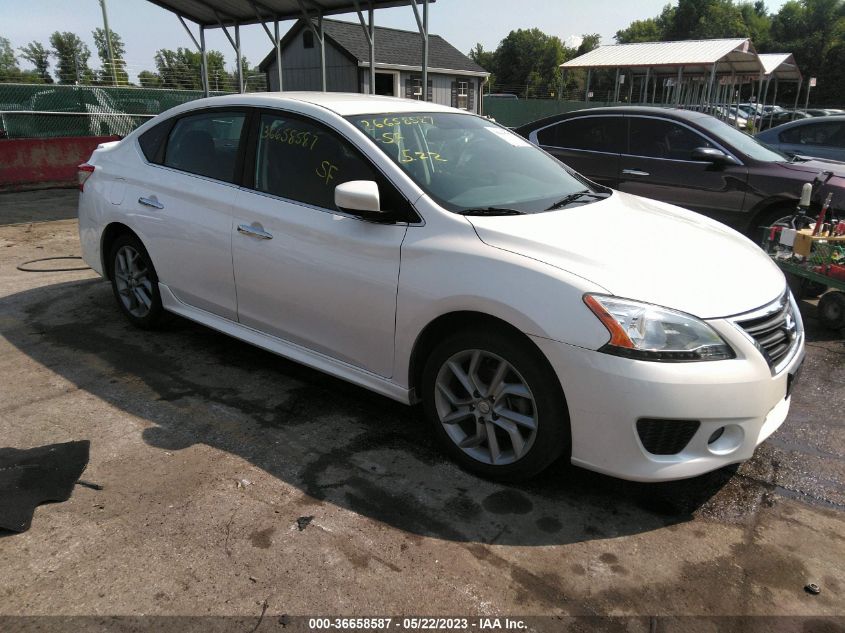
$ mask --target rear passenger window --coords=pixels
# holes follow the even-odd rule
[[[707,148],[714,147],[704,137],[685,127],[669,121],[651,118],[629,117],[630,127],[630,155],[675,160],[691,160],[692,151],[697,148]]]
[[[622,153],[624,145],[624,134],[623,119],[619,117],[585,117],[568,120],[546,128],[538,132],[538,141],[540,145],[563,148],[613,153]]]
[[[813,123],[797,126],[783,132],[778,136],[781,143],[816,145],[824,146],[841,147],[845,146],[845,126],[836,122],[831,123],[826,122],[822,123]]]
[[[315,122],[282,114],[263,114],[260,119],[255,168],[255,188],[259,191],[334,211],[334,190],[337,185],[351,180],[369,180],[378,182],[382,209],[406,215],[410,209],[409,204],[383,176],[350,144],[333,132]]]
[[[144,155],[149,162],[156,163],[161,163],[163,159],[164,147],[167,137],[173,125],[173,119],[168,119],[140,135],[138,141]]]
[[[175,169],[228,182],[235,182],[235,167],[241,134],[246,115],[240,112],[210,112],[180,118],[175,124],[168,140],[164,158],[164,164]]]

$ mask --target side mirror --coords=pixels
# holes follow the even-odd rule
[[[371,215],[381,214],[379,187],[375,181],[357,180],[340,184],[335,187],[335,206],[342,211],[358,214]]]
[[[732,157],[721,150],[715,148],[705,147],[700,147],[692,150],[691,159],[695,161],[710,162],[708,163],[723,165],[735,165],[739,164],[737,160]]]

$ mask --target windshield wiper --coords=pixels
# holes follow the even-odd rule
[[[500,216],[521,215],[525,213],[516,209],[493,207],[488,207],[484,208],[474,208],[457,211],[458,214],[468,216]]]
[[[600,199],[606,198],[609,194],[601,192],[592,192],[588,190],[581,190],[568,195],[555,203],[546,209],[548,211],[561,208],[578,201],[582,198],[589,197]]]

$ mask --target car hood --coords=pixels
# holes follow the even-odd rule
[[[812,177],[808,179],[808,182],[819,173],[823,171],[829,171],[839,178],[845,178],[845,162],[842,162],[830,159],[816,158],[809,158],[808,160],[804,160],[792,162],[777,163],[785,169],[803,174],[810,174]]]
[[[785,283],[782,273],[757,245],[728,227],[696,213],[663,203],[615,191],[612,196],[598,202],[543,213],[515,216],[468,216],[479,238],[488,245],[538,260],[589,280],[614,295],[676,309],[703,318],[715,318],[739,314],[759,307],[777,298],[784,291]]]

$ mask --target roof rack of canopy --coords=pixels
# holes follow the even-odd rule
[[[375,90],[374,37],[374,12],[378,9],[411,5],[421,37],[422,55],[422,82],[426,86],[428,65],[428,22],[429,4],[436,0],[147,0],[173,13],[180,21],[201,54],[202,62],[202,82],[204,93],[209,95],[208,69],[205,38],[205,30],[220,27],[236,53],[239,92],[244,92],[244,81],[241,61],[240,30],[241,25],[260,24],[275,47],[280,90],[282,90],[282,67],[279,22],[305,17],[320,47],[322,88],[326,91],[326,68],[325,41],[322,23],[324,16],[356,12],[369,45],[370,57],[370,92]],[[198,29],[198,38],[194,33],[186,21],[193,22]]]

